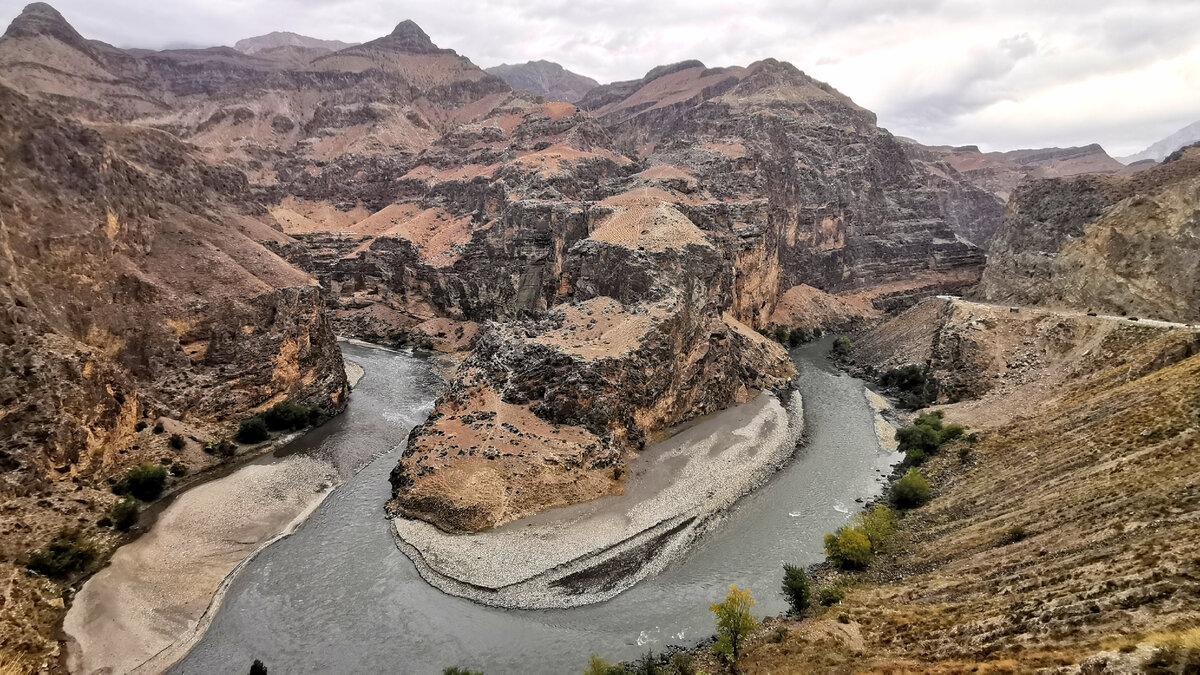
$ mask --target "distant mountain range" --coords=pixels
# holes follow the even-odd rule
[[[1136,154],[1118,158],[1122,162],[1129,164],[1140,161],[1149,160],[1160,162],[1169,155],[1180,148],[1200,141],[1200,121],[1197,121],[1158,141]]]
[[[580,101],[586,93],[600,85],[596,80],[565,69],[559,64],[544,60],[540,60],[519,64],[503,64],[485,69],[488,73],[498,76],[514,89],[524,90],[545,98],[573,103]]]
[[[237,50],[247,54],[255,54],[262,51],[282,47],[296,47],[326,49],[330,51],[337,51],[359,44],[333,40],[327,40],[309,37],[291,32],[272,32],[265,35],[251,37],[239,41],[233,46]]]

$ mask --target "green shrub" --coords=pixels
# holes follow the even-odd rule
[[[870,538],[858,527],[848,525],[842,527],[835,533],[825,535],[824,546],[827,557],[836,564],[844,569],[857,570],[866,569],[873,557]]]
[[[807,329],[803,327],[794,327],[789,333],[789,343],[791,347],[796,347],[812,340],[811,335]]]
[[[783,326],[777,326],[774,332],[774,337],[776,341],[782,344],[788,344],[790,333],[788,329]]]
[[[928,502],[930,498],[930,486],[928,482],[918,469],[914,467],[909,469],[893,488],[891,497],[893,502],[897,507],[906,509],[918,507]]]
[[[607,660],[593,653],[590,655],[588,665],[583,670],[583,675],[623,675],[628,672],[622,664],[613,664]]]
[[[1012,526],[1007,529],[1003,538],[1004,543],[1008,544],[1020,542],[1027,537],[1028,533],[1024,526],[1018,524]]]
[[[62,580],[80,572],[96,558],[96,552],[89,542],[81,537],[79,532],[62,532],[44,548],[31,554],[26,563],[26,568],[30,571],[54,579]]]
[[[849,616],[844,613],[840,613],[837,618],[837,621],[842,624],[846,624],[850,623]]]
[[[474,671],[468,668],[452,667],[448,667],[443,670],[443,675],[483,675],[482,671]]]
[[[925,407],[936,400],[936,381],[923,367],[913,364],[908,364],[884,372],[878,379],[878,383],[883,387],[895,393],[899,399],[901,407],[914,410]]]
[[[261,660],[255,659],[252,664],[248,675],[268,675],[268,670]]]
[[[153,434],[160,434],[164,433],[165,429],[164,424],[160,421],[156,422],[152,430]]]
[[[832,350],[835,356],[840,357],[848,357],[852,351],[852,344],[848,337],[842,336],[836,339],[833,344]]]
[[[936,453],[942,445],[963,436],[966,430],[959,424],[944,425],[942,410],[920,415],[912,425],[897,430],[895,436],[899,444],[898,450],[905,453],[908,464],[919,465],[928,457]]]
[[[139,503],[136,499],[128,498],[124,498],[119,501],[109,510],[108,515],[112,526],[121,531],[127,531],[137,523],[140,507]]]
[[[171,464],[168,470],[171,476],[179,477],[187,474],[188,469],[185,464],[176,461]]]
[[[694,658],[689,652],[677,652],[670,658],[670,665],[678,675],[695,675],[695,669]]]
[[[870,542],[873,553],[878,553],[882,551],[887,541],[895,534],[894,515],[890,508],[882,504],[877,504],[871,510],[857,514],[852,521],[854,527],[864,533]]]
[[[183,435],[177,434],[171,434],[168,439],[168,446],[174,450],[180,450],[184,448],[186,443]]]
[[[148,424],[145,420],[139,420],[135,425],[135,432],[140,432],[146,428],[147,428]]]
[[[267,424],[262,415],[253,415],[242,420],[236,433],[235,438],[239,443],[248,444],[256,443],[267,440],[270,436]]]
[[[637,675],[660,675],[659,660],[655,658],[652,650],[648,650],[636,663],[633,672]]]
[[[811,587],[808,577],[803,568],[784,563],[784,576],[782,586],[782,593],[788,602],[792,612],[796,614],[801,614],[811,605]]]
[[[222,439],[219,441],[208,441],[203,446],[203,452],[215,455],[222,458],[228,458],[234,456],[237,450],[237,446],[231,439]]]
[[[320,420],[321,411],[318,407],[301,405],[291,401],[281,401],[262,413],[263,418],[268,429],[275,431],[288,430],[298,430],[315,424]]]
[[[840,603],[844,598],[844,592],[842,588],[835,586],[826,586],[820,588],[817,592],[817,600],[819,604],[825,607]]]
[[[143,501],[151,501],[161,495],[167,481],[167,471],[165,467],[147,462],[144,462],[128,470],[126,474],[114,484],[112,490],[114,494],[131,496]]]

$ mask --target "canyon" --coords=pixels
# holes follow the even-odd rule
[[[648,489],[629,477],[684,424],[707,430],[713,416],[755,409],[760,425],[791,429],[778,449],[722,449],[751,476],[709,507],[681,499],[662,522],[638,522],[635,532],[674,535],[760,484],[796,450],[803,413],[790,395],[798,371],[776,331],[854,331],[853,368],[866,379],[895,366],[917,365],[934,378],[936,404],[983,434],[971,465],[940,456],[929,470],[944,501],[903,523],[914,544],[895,558],[924,575],[907,580],[871,576],[844,607],[873,648],[872,668],[957,666],[1011,656],[1018,669],[1087,659],[1113,632],[1144,633],[1190,620],[1178,599],[1196,588],[1183,567],[1195,509],[1169,505],[1193,467],[1195,332],[1186,325],[1200,320],[1200,147],[1126,167],[1096,146],[984,153],[973,147],[928,147],[881,129],[874,113],[786,62],[770,59],[728,68],[687,61],[655,67],[641,78],[601,85],[546,62],[486,69],[435,42],[412,20],[360,45],[277,32],[228,47],[158,51],[122,49],[81,36],[53,7],[35,2],[0,37],[0,237],[0,413],[3,564],[11,600],[0,606],[0,653],[47,664],[63,655],[54,634],[75,589],[25,572],[24,559],[69,528],[107,555],[126,539],[96,522],[118,501],[111,484],[137,464],[184,462],[204,477],[231,466],[204,447],[235,435],[242,421],[285,401],[314,408],[322,419],[339,414],[351,398],[338,337],[435,352],[445,381],[428,416],[414,422],[389,474],[390,496],[379,507],[414,560],[438,551],[421,573],[440,588],[500,590],[514,579],[474,582],[493,573],[450,558],[465,543],[512,551],[527,545],[511,532],[541,514],[580,513]],[[1153,505],[1165,519],[1143,534],[1109,534],[1131,511],[1122,501],[1079,540],[1130,542],[1118,557],[1085,556],[1087,564],[1113,566],[1098,628],[1080,631],[1064,609],[1065,635],[1047,641],[1032,627],[1002,635],[987,623],[1012,608],[983,597],[983,522],[1014,520],[1014,505],[998,497],[1009,474],[1035,493],[1034,468],[1005,457],[1010,446],[1030,456],[1055,452],[1051,431],[1097,466],[1124,466],[1113,448],[1151,453],[1165,474]],[[1037,498],[1049,516],[1019,519],[1037,534],[1073,526],[1098,489],[1144,493],[1144,483],[1102,480],[1055,454],[1052,479],[1080,491]],[[862,649],[844,641],[805,657],[812,621],[752,653],[747,668],[847,666]],[[985,623],[956,618],[929,628],[931,644],[914,642],[877,608],[905,596],[915,612],[950,595]],[[1057,578],[1040,591],[1016,590],[1027,604],[1082,591],[1054,575],[1082,559],[1024,545],[1004,564]],[[1171,593],[1127,601],[1115,596],[1142,583],[1129,561],[1154,549],[1170,564]],[[558,588],[579,571],[556,559],[520,568]],[[590,546],[627,544],[634,530],[615,528]],[[280,439],[237,449],[244,461]]]

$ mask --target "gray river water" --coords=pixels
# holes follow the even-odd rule
[[[423,581],[408,558],[396,547],[381,508],[391,491],[387,479],[409,430],[428,414],[440,382],[429,363],[419,357],[344,343],[343,354],[366,369],[345,414],[304,438],[298,450],[332,455],[346,479],[295,533],[267,548],[235,578],[206,635],[171,672],[183,673],[246,672],[254,659],[261,659],[273,673],[440,673],[447,666],[471,667],[489,673],[578,673],[592,651],[612,660],[628,660],[673,644],[691,645],[714,632],[709,605],[722,598],[730,582],[752,590],[761,616],[785,610],[779,590],[783,562],[806,565],[822,560],[822,536],[845,522],[856,509],[855,498],[876,496],[898,455],[880,450],[861,382],[833,370],[826,362],[827,340],[792,352],[799,369],[808,439],[791,464],[734,506],[722,524],[680,561],[608,602],[573,609],[526,611],[491,608],[442,593]]]

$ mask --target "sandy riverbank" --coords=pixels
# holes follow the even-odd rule
[[[107,667],[113,672],[159,672],[173,661],[154,657],[176,652],[175,659],[187,650],[170,649],[192,634],[204,617],[227,576],[258,549],[299,523],[320,501],[336,481],[336,471],[330,463],[304,456],[292,456],[270,464],[251,464],[230,475],[199,486],[180,495],[160,515],[152,530],[115,552],[108,566],[92,577],[78,593],[63,625],[69,640],[69,667],[72,672],[91,673]]]
[[[67,638],[67,667],[72,672],[160,673],[184,655],[198,639],[219,605],[225,588],[235,571],[264,547],[291,532],[304,521],[338,482],[338,471],[331,462],[305,455],[291,455],[267,462],[256,460],[226,475],[202,483],[177,494],[157,516],[146,533],[116,551],[105,568],[91,577],[76,595],[62,626]],[[353,388],[366,373],[360,365],[346,361],[346,372]]]
[[[803,412],[799,394],[788,393],[786,404],[772,393],[763,393],[748,403],[731,408],[689,425],[667,440],[652,445],[630,464],[625,493],[543,513],[476,534],[447,534],[423,521],[400,518],[392,519],[398,544],[415,562],[424,579],[446,592],[495,606],[529,608],[581,606],[611,598],[676,559],[714,524],[723,510],[764,482],[793,456],[803,428]]]

